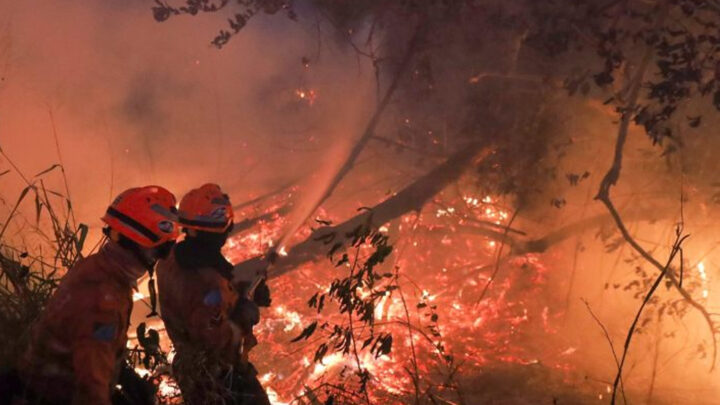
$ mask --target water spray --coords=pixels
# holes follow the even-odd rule
[[[328,195],[332,183],[328,182],[326,186],[318,189],[318,192],[311,194],[309,198],[304,201],[300,204],[295,216],[285,230],[277,239],[277,242],[271,243],[269,248],[263,259],[263,268],[259,271],[246,291],[246,298],[252,300],[256,289],[261,283],[267,279],[269,268],[282,256],[288,256],[286,248],[290,239],[323,202]]]

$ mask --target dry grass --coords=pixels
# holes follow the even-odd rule
[[[0,368],[9,368],[15,363],[18,353],[22,352],[27,340],[29,327],[41,312],[45,304],[57,287],[61,277],[81,256],[88,229],[85,224],[75,224],[71,201],[64,195],[46,188],[43,179],[49,173],[59,170],[63,172],[63,182],[65,178],[62,166],[55,165],[30,179],[25,176],[0,149],[1,153],[12,166],[16,175],[20,176],[26,184],[12,206],[7,206],[8,214],[0,224],[0,341],[5,342],[0,347]],[[14,235],[10,234],[11,224],[20,229]],[[34,217],[27,219],[28,212],[32,212]],[[0,196],[3,200],[9,196]]]

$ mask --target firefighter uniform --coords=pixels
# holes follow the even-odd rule
[[[269,404],[266,393],[258,381],[253,366],[240,361],[241,344],[246,348],[249,342],[255,343],[251,328],[258,320],[257,304],[240,297],[231,283],[233,266],[222,256],[221,249],[226,240],[232,224],[233,213],[229,200],[215,184],[207,184],[188,193],[180,202],[178,222],[189,231],[186,239],[177,245],[168,259],[160,262],[157,269],[158,287],[161,315],[176,352],[173,362],[173,369],[185,402],[190,405],[205,404]]]
[[[144,268],[131,253],[110,242],[102,247],[101,251],[78,262],[66,275],[57,291],[48,303],[47,308],[32,330],[31,343],[20,363],[20,372],[30,391],[50,402],[63,403],[109,405],[112,383],[116,378],[127,341],[127,332],[132,304],[132,292],[136,282],[133,273],[143,274]]]
[[[133,304],[132,293],[138,279],[150,269],[158,258],[167,256],[178,234],[174,214],[176,199],[170,192],[159,186],[148,186],[126,190],[111,204],[102,220],[107,224],[106,233],[110,238],[97,253],[80,260],[67,272],[39,318],[31,328],[29,345],[17,365],[17,372],[23,391],[20,396],[30,403],[87,405],[110,405],[112,392],[124,357],[130,316]]]

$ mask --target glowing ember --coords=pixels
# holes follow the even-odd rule
[[[308,89],[296,89],[295,92],[296,96],[300,99],[307,102],[309,105],[313,105],[316,99],[317,95],[315,91],[316,90]]]
[[[359,353],[359,359],[371,376],[369,383],[372,399],[380,403],[395,403],[377,395],[407,395],[413,391],[413,381],[407,372],[413,353],[419,359],[418,370],[423,375],[430,375],[450,357],[462,358],[463,367],[478,367],[493,362],[509,362],[524,365],[542,362],[564,372],[569,369],[566,362],[577,349],[569,348],[550,359],[540,359],[535,351],[515,342],[531,329],[537,333],[555,333],[551,324],[557,313],[547,306],[529,305],[542,289],[547,271],[537,255],[520,256],[508,263],[514,270],[497,277],[489,294],[478,302],[478,294],[490,279],[497,252],[496,242],[485,239],[479,246],[475,239],[460,235],[450,226],[441,233],[434,232],[447,222],[462,221],[464,215],[472,215],[478,219],[503,225],[508,221],[508,211],[495,198],[466,195],[461,199],[466,203],[433,210],[426,217],[423,213],[404,215],[396,225],[386,224],[380,229],[403,241],[396,263],[401,272],[400,280],[405,302],[396,294],[381,297],[373,311],[377,329],[393,334],[396,343],[391,353],[376,359],[367,350]],[[280,278],[270,280],[274,306],[262,310],[261,319],[255,330],[259,344],[250,355],[273,404],[284,405],[305,394],[306,388],[332,381],[342,375],[351,375],[358,369],[355,357],[331,351],[319,362],[313,362],[317,339],[325,332],[318,332],[306,343],[290,343],[307,325],[317,319],[317,310],[307,307],[307,299],[319,291],[328,292],[329,284],[341,270],[327,261],[309,263]],[[223,251],[233,263],[264,254],[286,224],[285,218],[279,216],[270,222],[260,222],[250,231],[234,236]],[[326,310],[323,321],[342,323],[347,319],[331,310]],[[283,202],[276,202],[261,212],[248,212],[245,217],[254,217],[277,209]],[[307,226],[300,230],[297,241],[308,236],[312,230]],[[373,291],[362,287],[357,293],[368,297]],[[367,338],[367,331],[358,331],[358,343]],[[437,245],[443,249],[444,255],[432,254]],[[280,255],[288,254],[284,246],[277,250]],[[322,215],[324,219],[335,222],[339,219]]]
[[[158,388],[159,392],[162,397],[166,397],[170,398],[177,397],[181,395],[180,389],[175,382],[163,376],[160,381]]]

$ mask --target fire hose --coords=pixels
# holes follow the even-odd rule
[[[231,316],[235,324],[239,327],[241,334],[239,362],[241,366],[247,367],[249,363],[249,351],[258,343],[252,332],[253,326],[259,322],[259,313],[258,304],[262,306],[270,306],[270,301],[269,297],[264,303],[256,303],[256,295],[259,286],[263,284],[267,279],[268,269],[277,260],[278,254],[275,249],[271,248],[265,256],[262,269],[256,272],[255,276],[250,283],[244,290]]]

